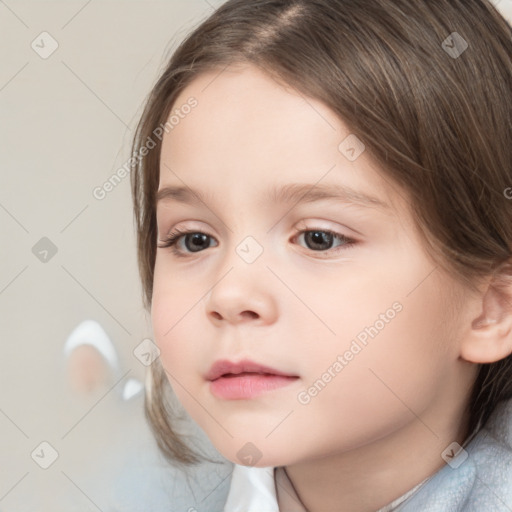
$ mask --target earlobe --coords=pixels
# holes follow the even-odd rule
[[[462,339],[460,357],[468,362],[477,363],[491,363],[503,359],[512,354],[512,279],[510,274],[502,273],[490,283],[485,292],[480,298],[478,310],[479,312],[472,320],[466,336]]]

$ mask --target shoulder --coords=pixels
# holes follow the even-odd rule
[[[512,504],[512,400],[504,400],[496,409],[486,424],[464,448],[459,449],[454,459],[443,467],[414,495],[398,510],[405,512],[416,510],[439,512],[462,510],[466,512],[480,512],[484,510],[510,510],[506,504]]]

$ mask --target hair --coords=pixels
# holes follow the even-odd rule
[[[512,186],[512,51],[511,26],[488,0],[284,0],[229,0],[203,21],[180,43],[148,96],[133,139],[132,154],[138,156],[149,138],[157,147],[132,161],[131,180],[139,266],[145,310],[151,308],[157,233],[155,196],[159,183],[161,139],[153,140],[157,127],[165,124],[179,93],[203,72],[220,72],[230,64],[252,64],[277,81],[327,105],[365,145],[367,154],[379,165],[382,177],[407,193],[415,223],[435,261],[469,289],[476,290],[476,282],[490,276],[507,297],[511,290],[512,207],[505,191]],[[199,457],[175,432],[166,394],[170,385],[158,358],[151,367],[145,400],[145,413],[158,445],[168,461],[191,465],[201,461]],[[466,406],[469,433],[484,426],[499,401],[512,397],[512,355],[493,363],[481,364]],[[458,53],[450,53],[450,48],[459,48]]]

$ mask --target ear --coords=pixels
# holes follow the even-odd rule
[[[509,262],[499,267],[488,282],[478,300],[476,309],[479,313],[471,319],[471,324],[461,342],[460,357],[468,362],[477,363],[491,363],[503,359],[512,354],[512,266]]]

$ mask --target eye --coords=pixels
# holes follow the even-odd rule
[[[320,229],[316,229],[297,229],[296,232],[299,235],[294,238],[303,238],[308,248],[315,252],[326,252],[331,251],[333,242],[337,239],[341,242],[337,247],[341,248],[333,251],[334,253],[352,246],[357,243],[354,239],[349,238],[342,234],[330,230]]]
[[[214,239],[209,235],[199,231],[185,230],[175,229],[173,232],[169,233],[158,247],[161,248],[172,248],[172,253],[179,257],[185,257],[186,252],[193,253],[197,253],[210,246],[208,241]],[[294,238],[301,238],[304,234],[304,239],[308,248],[315,252],[324,252],[331,251],[334,240],[339,240],[341,249],[334,250],[333,252],[337,252],[358,243],[354,240],[342,234],[330,230],[318,229],[296,229]],[[183,239],[186,250],[179,248],[179,242]]]
[[[158,245],[159,248],[172,248],[172,252],[177,256],[183,256],[182,251],[178,246],[181,238],[184,238],[185,243],[185,247],[193,253],[196,252],[200,252],[204,246],[209,247],[205,243],[208,239],[212,239],[212,237],[205,233],[197,231],[176,229],[167,235],[163,241],[164,243]],[[187,235],[196,235],[191,237]],[[198,245],[200,249],[196,250]]]

